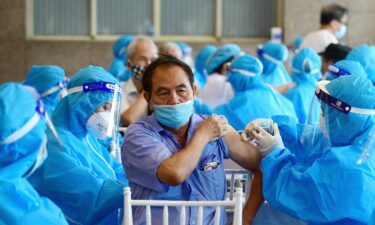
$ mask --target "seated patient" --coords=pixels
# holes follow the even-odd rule
[[[90,66],[79,71],[71,79],[68,85],[68,95],[59,102],[53,114],[52,118],[62,142],[48,142],[47,146],[49,155],[43,166],[30,177],[30,181],[40,194],[47,196],[57,204],[62,210],[70,224],[118,224],[118,210],[123,204],[123,189],[127,184],[121,163],[113,161],[105,147],[97,141],[106,137],[112,133],[113,125],[113,119],[118,112],[119,86],[117,79],[100,67]]]
[[[239,134],[228,124],[225,118],[216,115],[209,117],[193,113],[193,101],[196,90],[193,85],[194,76],[189,66],[181,61],[173,57],[161,57],[156,60],[146,69],[142,81],[145,92],[145,97],[153,114],[132,124],[128,129],[125,135],[123,149],[125,155],[123,163],[129,179],[133,199],[193,200],[225,200],[226,184],[223,161],[229,157],[246,169],[254,171],[258,165],[259,156],[250,144],[242,141]],[[135,224],[145,224],[145,207],[134,207],[133,214]],[[214,223],[215,207],[208,207],[204,209],[203,224],[208,225]],[[152,224],[162,224],[163,207],[152,207]],[[180,220],[179,207],[169,207],[169,224],[179,224]],[[187,207],[186,218],[186,223],[190,224],[197,219],[198,207]],[[226,224],[225,212],[222,208],[222,219],[220,224]],[[259,190],[259,186],[254,186],[254,190]]]
[[[366,146],[373,150],[374,145],[368,146],[371,133],[375,128],[375,89],[370,80],[362,76],[342,76],[332,81],[322,81],[318,83],[317,96],[321,101],[322,109],[322,130],[326,129],[332,146],[324,149],[320,157],[313,162],[309,167],[301,169],[295,164],[296,159],[294,154],[284,147],[277,128],[275,131],[275,136],[271,136],[260,127],[251,123],[247,129],[252,130],[253,126],[261,133],[255,133],[257,148],[264,156],[260,166],[263,173],[263,189],[266,200],[275,207],[290,215],[313,224],[357,224],[368,224],[375,201],[375,155],[370,155],[362,164],[358,164],[357,160]]]
[[[15,83],[6,83],[0,86],[0,173],[0,224],[10,224],[15,225],[28,224],[32,224],[51,225],[49,224],[63,225],[67,224],[63,214],[59,208],[49,199],[38,194],[36,190],[32,187],[27,179],[43,162],[48,155],[46,147],[47,139],[45,132],[46,127],[45,110],[43,103],[21,84]]]

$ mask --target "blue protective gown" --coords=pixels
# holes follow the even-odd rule
[[[223,115],[227,118],[229,123],[237,130],[241,130],[245,128],[248,123],[257,118],[269,118],[275,115],[288,115],[296,118],[295,110],[291,102],[280,94],[273,90],[273,88],[259,81],[260,82],[252,87],[252,88],[242,92],[236,92],[234,97],[231,101],[227,103],[217,107],[214,111],[215,114]]]
[[[198,114],[202,114],[211,115],[213,111],[210,107],[199,100],[200,99],[195,99],[194,102],[194,112]]]
[[[121,164],[113,160],[103,145],[86,131],[86,124],[89,117],[95,110],[96,108],[109,101],[113,98],[113,93],[109,92],[96,91],[92,92],[80,92],[71,94],[62,99],[56,108],[52,118],[65,148],[60,147],[58,143],[54,142],[49,142],[47,146],[49,152],[49,156],[45,163],[30,179],[34,187],[42,194],[50,197],[57,205],[61,207],[68,220],[71,224],[79,223],[88,224],[118,224],[118,208],[123,207],[123,188],[129,184],[124,176],[124,172]],[[89,82],[93,82],[104,81],[118,84],[117,80],[101,68],[91,66],[79,71],[70,81],[68,88],[80,86],[84,83]]]
[[[292,76],[293,80],[297,85],[288,91],[284,96],[290,100],[293,104],[299,121],[299,123],[303,124],[307,121],[310,109],[311,110],[310,121],[319,121],[320,111],[320,103],[313,104],[311,109],[311,103],[313,99],[315,91],[316,85],[316,79],[312,77],[314,75],[303,73],[299,74],[293,73]]]
[[[277,149],[265,157],[261,163],[261,169],[263,173],[263,187],[264,195],[268,202],[288,214],[312,224],[369,224],[371,212],[375,202],[375,156],[371,155],[363,164],[359,165],[356,162],[360,155],[371,131],[375,126],[375,119],[374,115],[344,114],[326,104],[324,108],[325,121],[332,146],[324,149],[319,157],[312,162],[310,166],[302,167],[298,165],[296,154],[292,154],[288,149]],[[328,92],[333,96],[351,105],[362,108],[375,109],[375,91],[370,81],[363,77],[351,76],[337,78],[327,86]],[[357,91],[353,93],[352,88],[344,88],[352,84]]]
[[[61,210],[49,199],[40,195],[31,185],[24,175],[25,175],[35,162],[43,141],[45,129],[45,120],[41,119],[29,132],[20,139],[12,143],[0,145],[0,224],[9,224],[16,225],[30,224],[51,225],[49,224],[64,225],[67,223]],[[32,94],[20,84],[12,83],[7,83],[0,86],[0,119],[1,123],[0,132],[0,141],[2,141],[11,134],[22,127],[26,122],[30,120],[35,113],[36,101]]]
[[[203,89],[206,83],[207,75],[207,73],[205,68],[207,60],[212,56],[217,49],[215,46],[211,45],[207,45],[203,47],[197,55],[196,57],[195,64],[195,68],[194,77],[196,80],[199,87],[199,88]]]
[[[262,62],[264,66],[264,70],[262,76],[263,81],[268,84],[275,86],[285,84],[291,82],[292,82],[292,80],[289,75],[285,67],[282,63],[278,64],[276,64],[266,59],[262,59],[260,58]]]

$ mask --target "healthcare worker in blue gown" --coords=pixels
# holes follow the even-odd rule
[[[374,86],[375,84],[375,48],[374,46],[364,45],[360,45],[350,51],[350,52],[347,57],[348,60],[351,60],[359,62],[366,72],[368,76],[368,77],[372,82]]]
[[[281,136],[285,145],[296,157],[296,163],[303,167],[311,165],[316,159],[320,157],[323,151],[328,145],[327,135],[325,135],[319,125],[320,109],[320,103],[316,101],[309,101],[309,106],[310,110],[307,112],[312,116],[306,117],[305,123],[301,123],[293,118],[286,116],[280,115],[272,117],[272,118],[279,126]],[[341,60],[332,65],[329,66],[327,72],[324,74],[323,79],[332,80],[342,76],[354,76],[367,77],[367,75],[359,63],[351,60]],[[316,115],[316,109],[318,105],[319,111],[318,118]]]
[[[130,77],[131,73],[126,67],[126,51],[127,47],[131,42],[134,38],[133,36],[129,35],[124,35],[126,36],[122,36],[114,43],[113,50],[114,57],[108,69],[109,72],[115,77],[121,81],[127,81]]]
[[[283,63],[287,60],[288,56],[288,51],[286,46],[269,40],[266,44],[259,46],[257,51],[258,57],[264,66],[262,76],[263,81],[273,86],[283,85],[291,82],[292,81]]]
[[[129,184],[124,175],[124,171],[120,163],[112,159],[108,152],[98,141],[108,136],[113,125],[113,116],[118,109],[118,81],[101,67],[89,66],[79,71],[71,79],[68,85],[68,95],[59,102],[52,117],[63,146],[55,142],[48,143],[49,155],[44,165],[30,177],[31,184],[43,195],[47,196],[61,208],[70,224],[118,224],[118,210],[123,204],[123,188]]]
[[[250,130],[255,129],[255,144],[264,157],[261,162],[261,169],[263,173],[263,190],[265,198],[269,203],[290,215],[313,224],[359,224],[364,225],[369,223],[372,210],[375,204],[375,155],[371,155],[361,164],[356,163],[362,152],[368,144],[369,136],[375,127],[375,88],[369,79],[359,76],[342,76],[332,81],[319,81],[316,93],[322,104],[322,129],[327,131],[331,145],[324,150],[322,154],[310,167],[302,169],[295,164],[295,155],[285,148],[278,132],[277,126],[275,126],[275,135],[271,136],[253,122],[246,128]]]
[[[6,83],[0,86],[0,120],[1,120],[0,133],[0,224],[10,224],[14,225],[23,224],[32,224],[51,225],[49,224],[63,225],[67,224],[63,214],[59,208],[49,199],[39,195],[37,191],[31,186],[27,179],[43,162],[47,156],[46,141],[47,141],[45,133],[46,128],[45,109],[41,100],[34,97],[34,95],[21,84],[17,83]]]
[[[225,104],[218,106],[214,111],[215,114],[224,115],[228,120],[228,121],[235,129],[240,130],[244,129],[249,122],[256,118],[269,118],[274,115],[288,115],[294,117],[296,117],[295,111],[292,103],[287,99],[275,91],[268,85],[263,82],[261,77],[262,69],[262,64],[258,59],[250,55],[245,55],[237,58],[232,61],[228,70],[227,69],[228,81],[232,86],[236,95],[232,100]]]
[[[197,55],[195,61],[195,66],[194,77],[197,82],[199,88],[202,89],[203,89],[206,83],[207,76],[208,76],[207,72],[205,68],[206,66],[206,62],[208,61],[209,57],[211,57],[217,49],[215,46],[211,45],[204,45]]]
[[[60,99],[66,95],[66,89],[68,80],[65,76],[65,72],[61,67],[57,66],[49,65],[43,66],[32,66],[25,79],[23,84],[34,87],[40,96],[47,111],[51,115]]]
[[[284,96],[290,100],[293,103],[299,122],[303,124],[306,122],[309,110],[310,110],[310,104],[314,94],[316,85],[319,78],[320,78],[321,60],[318,54],[313,50],[309,48],[304,48],[299,51],[294,57],[292,61],[292,78],[296,85],[296,86],[289,90]],[[314,117],[313,119],[319,118],[320,110],[320,105],[314,105],[311,111]]]

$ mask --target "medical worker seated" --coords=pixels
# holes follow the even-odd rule
[[[293,104],[300,124],[304,124],[306,122],[309,110],[310,110],[310,104],[314,94],[316,85],[320,77],[321,60],[318,54],[313,50],[309,48],[304,48],[299,51],[294,57],[292,61],[292,79],[297,85],[285,93],[285,97],[289,99]],[[320,105],[314,105],[312,111],[314,118],[319,118],[320,110]]]
[[[262,81],[261,75],[263,67],[260,61],[256,58],[250,55],[244,55],[233,60],[227,68],[228,81],[232,86],[236,96],[228,103],[217,107],[214,111],[214,113],[225,116],[228,120],[231,126],[232,126],[237,130],[242,130],[251,121],[256,118],[268,118],[274,115],[287,115],[296,117],[295,111],[292,103],[287,99],[277,92],[271,87]]]
[[[375,88],[367,78],[359,76],[342,76],[332,81],[320,81],[317,86],[316,95],[321,102],[322,108],[322,120],[321,128],[326,131],[332,146],[326,148],[321,155],[310,167],[301,169],[295,163],[295,156],[289,150],[284,147],[276,125],[274,137],[253,122],[246,128],[250,130],[258,130],[253,132],[255,136],[255,146],[264,157],[261,163],[261,169],[263,173],[263,190],[265,198],[269,203],[290,215],[313,224],[369,224],[371,212],[375,203],[375,155],[371,155],[361,164],[356,163],[364,148],[373,149],[375,146],[367,141],[373,139],[369,136],[375,128]]]
[[[63,211],[70,224],[118,224],[118,210],[123,204],[122,192],[127,183],[121,163],[114,161],[110,156],[108,151],[97,141],[116,133],[116,121],[119,105],[120,88],[116,79],[101,67],[89,66],[79,71],[71,79],[68,85],[68,95],[59,102],[52,117],[58,133],[61,139],[61,143],[53,142],[48,143],[49,156],[43,166],[30,177],[30,181],[39,193],[52,199]]]
[[[258,47],[257,54],[259,59],[262,63],[264,67],[263,71],[262,76],[263,81],[273,86],[282,85],[292,82],[292,81],[283,63],[287,60],[288,56],[288,51],[286,46],[272,41],[270,41],[265,44]]]
[[[49,115],[53,115],[52,114],[55,108],[60,99],[66,96],[66,89],[68,80],[65,76],[65,72],[62,68],[58,66],[47,65],[45,66],[32,66],[23,83],[25,85],[34,87],[40,96],[47,111]]]
[[[146,69],[142,81],[145,92],[145,97],[153,114],[132,124],[126,132],[123,147],[125,154],[123,164],[127,172],[133,199],[186,200],[224,200],[226,192],[226,183],[223,160],[230,158],[246,169],[251,170],[257,169],[259,156],[250,144],[242,141],[240,136],[227,122],[225,118],[216,115],[209,117],[194,113],[193,106],[193,100],[196,90],[193,86],[194,76],[189,66],[173,57],[160,57]],[[133,216],[135,224],[145,224],[145,207],[133,207]],[[180,224],[180,207],[169,207],[169,224]],[[214,223],[215,213],[215,207],[208,207],[204,209],[203,224],[208,225]],[[163,207],[152,207],[152,225],[162,224],[163,212]],[[186,218],[186,224],[194,224],[197,219],[198,207],[187,207]],[[261,198],[260,187],[254,185],[254,192],[259,191],[254,196]],[[222,219],[220,224],[226,224],[225,208],[221,212]]]
[[[131,71],[126,67],[127,57],[127,53],[126,51],[129,44],[133,41],[134,37],[130,35],[124,35],[126,36],[122,36],[114,43],[113,50],[114,57],[108,69],[109,72],[116,78],[121,81],[125,82],[130,79],[131,73]]]
[[[46,149],[47,138],[45,134],[46,127],[45,110],[44,106],[41,100],[21,84],[15,83],[6,83],[0,86],[0,117],[1,121],[0,134],[0,224],[38,224],[45,225],[49,224],[64,225],[67,223],[62,212],[52,201],[45,197],[39,195],[37,191],[31,186],[27,179],[43,162],[47,156],[49,150]]]
[[[202,90],[200,94],[201,99],[203,103],[207,104],[210,108],[216,108],[218,105],[226,103],[233,98],[234,94],[231,85],[227,81],[227,63],[231,61],[236,57],[237,57],[241,54],[241,50],[239,46],[235,44],[225,44],[217,49],[213,55],[209,58],[206,64],[206,70],[208,75],[205,86]]]

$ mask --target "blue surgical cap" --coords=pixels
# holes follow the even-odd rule
[[[183,55],[184,56],[186,56],[192,54],[192,50],[191,46],[190,46],[185,42],[178,41],[180,42],[176,42],[176,43],[180,48]]]
[[[304,37],[305,36],[301,36],[297,37],[295,40],[294,38],[293,44],[296,49],[299,49],[303,41]]]
[[[351,60],[359,62],[366,72],[369,79],[372,81],[373,85],[375,85],[375,46],[361,45],[351,50],[347,57],[348,60]]]
[[[57,66],[49,65],[44,66],[32,66],[24,81],[24,84],[30,86],[34,87],[41,96],[44,93],[54,87],[59,86],[59,84],[65,80],[65,75],[64,71],[61,67]],[[48,113],[51,114],[59,100],[61,90],[50,94],[46,96],[42,96],[43,103],[47,109]]]
[[[235,44],[225,44],[217,49],[215,53],[209,58],[206,65],[206,69],[208,74],[211,74],[224,63],[226,62],[233,57],[240,54],[241,50],[239,46]]]
[[[353,113],[345,114],[330,106],[325,105],[324,111],[325,122],[332,144],[336,146],[347,145],[352,143],[360,137],[367,140],[368,136],[361,136],[367,132],[368,132],[369,128],[374,126],[375,120],[374,115],[358,114]],[[375,89],[370,80],[363,76],[342,76],[326,84],[326,89],[330,95],[354,107],[365,109],[375,109]]]
[[[130,35],[126,35],[119,38],[114,44],[113,49],[113,53],[115,57],[123,61],[124,62],[126,58],[126,49],[127,47],[131,42],[134,38],[134,37]]]
[[[260,61],[256,58],[247,54],[234,59],[231,63],[227,73],[228,78],[228,82],[230,82],[233,88],[237,92],[241,92],[246,91],[259,85],[262,85],[262,83],[260,75],[263,70],[263,66]]]
[[[367,75],[362,66],[357,61],[347,60],[342,60],[340,61],[339,61],[334,64],[332,64],[336,67],[345,71],[351,75],[358,76],[367,77]],[[332,73],[328,70],[326,75],[325,75],[327,80],[333,80],[339,77]]]
[[[45,137],[44,133],[46,128],[43,116],[41,116],[35,125],[23,136],[19,139],[7,144],[1,143],[0,146],[0,179],[14,179],[23,176],[31,167],[35,162],[38,152]],[[19,130],[34,117],[37,113],[36,109],[38,104],[36,99],[33,95],[31,91],[26,89],[22,84],[16,83],[5,83],[0,86],[0,138],[0,142],[4,142],[10,135]],[[2,169],[6,167],[8,169]]]
[[[206,63],[209,57],[212,56],[217,49],[215,46],[211,45],[205,45],[200,51],[196,57],[195,64],[196,71],[198,71],[203,74],[205,69]]]
[[[287,60],[288,56],[288,51],[286,46],[282,44],[277,43],[273,41],[270,41],[265,44],[259,47],[258,55],[261,59],[264,58],[270,61],[274,60],[278,62],[283,62]]]
[[[93,91],[91,92],[78,92],[70,94],[61,100],[54,111],[53,117],[53,121],[56,127],[61,127],[71,131],[71,132],[81,136],[86,135],[86,124],[91,114],[100,106],[107,102],[111,101],[113,98],[113,92],[97,91]],[[100,67],[94,66],[89,66],[80,70],[70,79],[68,86],[68,90],[75,87],[79,87],[86,83],[97,82],[108,82],[119,85],[118,80],[112,76],[109,72]]]
[[[292,64],[292,76],[293,80],[297,83],[301,83],[305,82],[316,83],[318,80],[320,76],[321,63],[321,59],[319,55],[313,50],[309,48],[303,48],[293,57]]]

